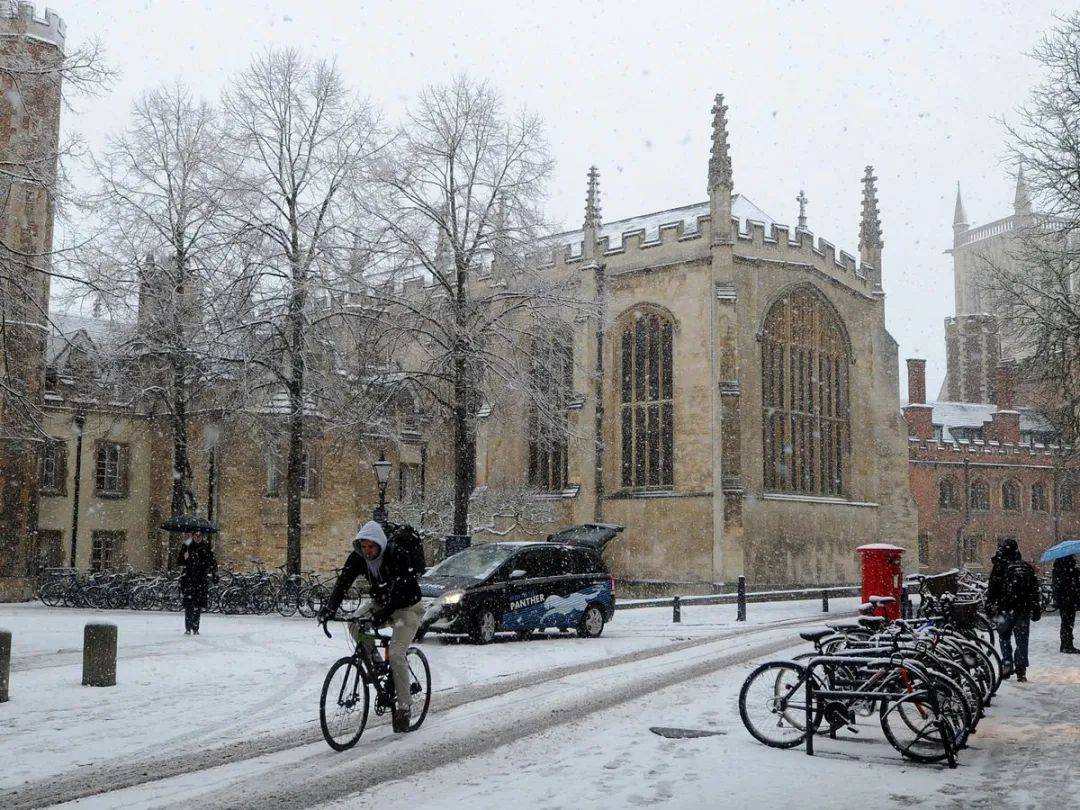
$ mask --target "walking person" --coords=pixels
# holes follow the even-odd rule
[[[180,591],[185,613],[185,635],[199,634],[201,612],[208,604],[209,580],[217,581],[217,562],[207,534],[201,533],[189,532],[179,552],[178,563],[184,570],[180,578]]]
[[[994,619],[1001,638],[1002,654],[1006,678],[1015,673],[1017,682],[1027,682],[1029,630],[1031,621],[1039,621],[1041,614],[1039,583],[1033,567],[1023,559],[1016,540],[1008,539],[1003,542],[994,556],[987,592],[987,609],[990,616]]]
[[[1055,601],[1058,607],[1061,621],[1060,630],[1060,653],[1075,654],[1080,652],[1074,645],[1074,625],[1076,610],[1080,603],[1080,570],[1076,568],[1075,557],[1071,555],[1054,561],[1051,580]]]
[[[412,531],[409,526],[398,527],[389,541],[381,524],[375,520],[364,523],[353,541],[353,546],[331,594],[320,611],[320,622],[335,615],[349,588],[362,572],[366,577],[371,592],[370,618],[375,628],[391,626],[393,630],[389,645],[390,665],[396,698],[392,716],[394,733],[408,732],[411,719],[410,677],[406,653],[416,634],[424,612],[420,602],[421,596],[418,577],[423,573],[423,565],[419,565],[416,557],[405,544],[405,539]],[[374,642],[366,640],[369,652],[374,650]]]

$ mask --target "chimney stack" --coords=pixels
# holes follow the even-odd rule
[[[933,439],[934,435],[932,406],[926,403],[925,360],[918,358],[907,358],[909,404],[902,409],[910,438],[926,441]]]
[[[995,398],[996,410],[991,416],[991,423],[984,428],[984,433],[989,440],[996,441],[1002,444],[1018,444],[1020,440],[1019,412],[1013,409],[1014,395],[1014,377],[1013,368],[1005,364],[1000,364],[995,370]]]
[[[925,374],[926,360],[919,358],[909,358],[905,361],[907,365],[908,395],[909,404],[926,404],[926,383]]]

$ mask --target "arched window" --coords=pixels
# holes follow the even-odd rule
[[[573,357],[572,336],[567,332],[535,338],[532,342],[528,427],[528,482],[544,491],[558,492],[566,489],[568,481],[568,408],[573,392]]]
[[[1074,496],[1075,486],[1073,481],[1069,480],[1065,480],[1060,484],[1058,505],[1061,512],[1072,512],[1074,509]]]
[[[1019,483],[1013,480],[1007,480],[1002,485],[1002,507],[1004,511],[1013,512],[1017,512],[1021,510],[1021,489]]]
[[[636,311],[622,330],[620,341],[621,371],[621,479],[623,487],[633,488],[671,489],[673,484],[673,324],[668,318],[651,311]]]
[[[955,510],[959,508],[959,500],[957,496],[957,489],[955,480],[951,477],[945,477],[939,483],[939,508],[943,510]]]
[[[1048,501],[1045,484],[1036,482],[1031,486],[1031,495],[1032,511],[1043,512],[1048,511]]]
[[[989,488],[986,482],[978,479],[970,482],[969,493],[969,506],[972,511],[989,511]]]
[[[818,294],[805,286],[791,291],[773,304],[765,319],[762,337],[762,397],[764,488],[769,491],[838,496],[844,495],[847,487],[849,448],[849,416],[848,373],[850,354],[844,328],[834,309]]]

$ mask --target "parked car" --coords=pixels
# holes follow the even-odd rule
[[[608,524],[586,524],[565,529],[540,542],[495,542],[476,545],[455,554],[428,571],[420,580],[425,613],[418,631],[421,635],[428,632],[466,635],[476,643],[489,643],[499,631],[512,631],[522,637],[551,628],[577,631],[581,637],[599,637],[615,609],[614,581],[601,556],[604,548],[624,527]]]

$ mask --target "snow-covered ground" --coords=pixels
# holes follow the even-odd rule
[[[206,636],[190,640],[176,633],[177,616],[109,613],[121,628],[120,684],[114,690],[78,687],[79,664],[65,650],[78,649],[82,621],[100,614],[51,611],[35,606],[0,607],[0,624],[15,630],[13,702],[0,707],[0,806],[21,807],[82,795],[79,807],[258,807],[391,808],[616,807],[909,807],[1070,807],[1080,802],[1080,660],[1056,653],[1058,619],[1052,615],[1033,627],[1031,683],[1006,682],[956,770],[905,763],[883,739],[875,722],[864,721],[858,737],[817,741],[816,756],[765,748],[748,736],[737,717],[737,689],[756,661],[782,656],[799,643],[791,618],[821,619],[819,602],[749,605],[751,624],[735,625],[733,605],[685,609],[683,625],[671,625],[669,609],[621,610],[600,640],[557,638],[483,646],[425,641],[437,683],[431,716],[416,735],[392,735],[384,723],[373,723],[355,750],[336,755],[321,741],[315,721],[317,693],[325,668],[343,647],[322,638],[313,623],[275,618],[207,617]],[[652,725],[719,731],[716,736],[671,741],[648,732]]]
[[[317,708],[319,690],[328,665],[348,648],[342,631],[327,641],[313,621],[282,617],[204,616],[201,636],[183,636],[181,615],[124,611],[79,611],[26,604],[0,606],[0,626],[12,631],[11,701],[0,706],[0,804],[4,804],[2,792],[55,777],[81,778],[101,772],[104,778],[114,764],[175,758],[232,745],[241,746],[263,741],[267,751],[318,739]],[[561,673],[563,668],[664,652],[736,630],[734,605],[684,607],[682,624],[672,624],[670,608],[620,610],[599,640],[553,635],[522,642],[508,638],[484,648],[430,637],[423,645],[432,663],[435,698],[544,673]],[[99,690],[80,686],[82,630],[87,621],[108,621],[119,625],[118,686]],[[749,605],[749,626],[820,614],[819,601]],[[857,600],[834,600],[833,611],[852,610]]]

